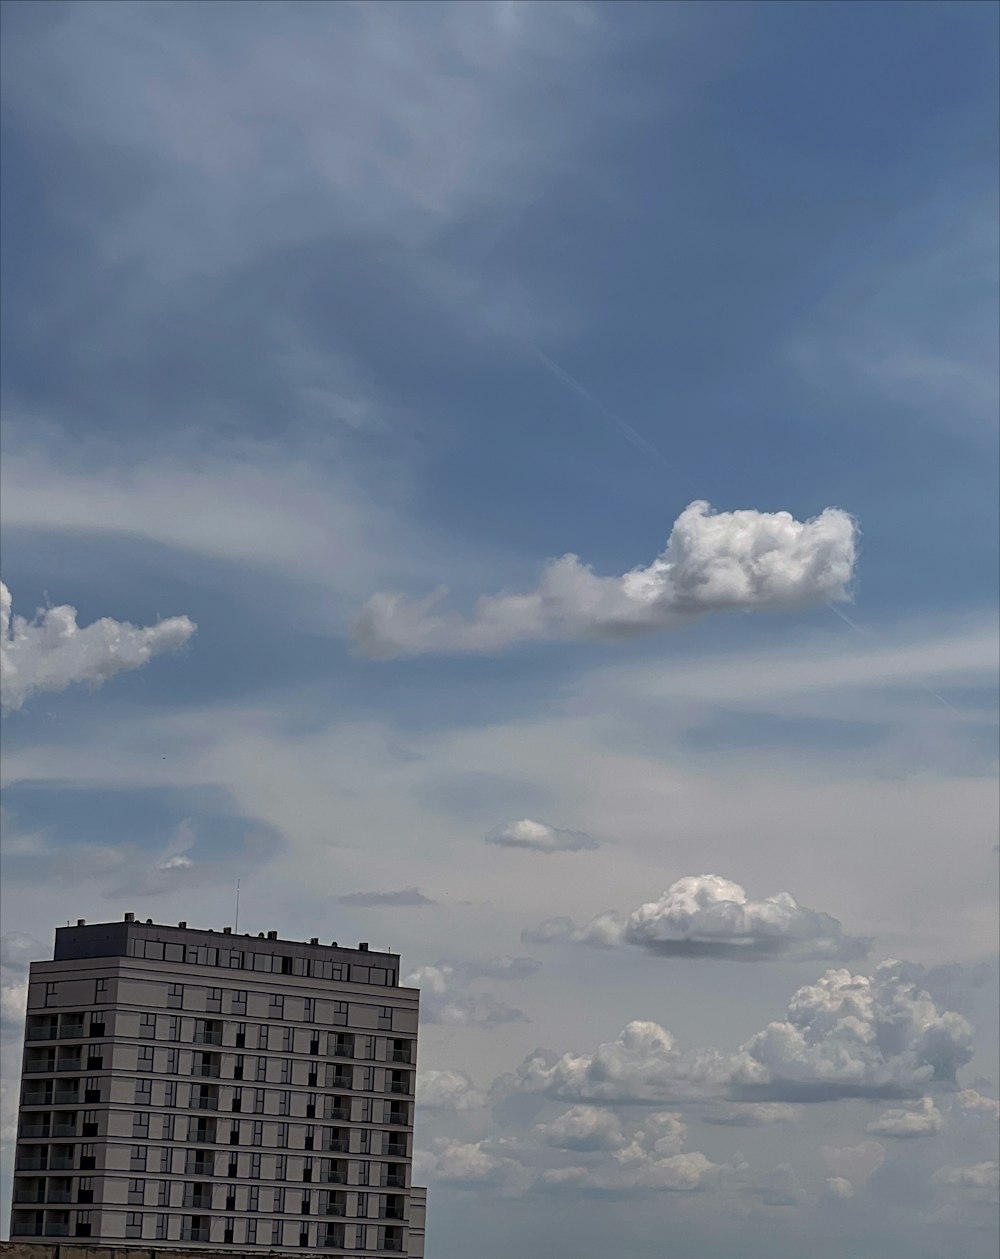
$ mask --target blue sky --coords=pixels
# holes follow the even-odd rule
[[[980,3],[456,3],[8,4],[3,45],[3,575],[15,612],[5,744],[5,1052],[14,1054],[23,959],[56,923],[80,916],[228,921],[237,876],[254,929],[382,940],[424,973],[422,1171],[433,1187],[429,1254],[457,1259],[470,1228],[482,1230],[484,1256],[539,1252],[554,1218],[577,1254],[659,1255],[667,1228],[693,1259],[739,1240],[745,1254],[910,1255],[992,1255],[989,1099],[997,1097],[996,926],[997,6]],[[901,1096],[782,1101],[791,1068],[745,1047],[831,966],[808,915],[775,919],[780,892],[872,945],[851,967],[877,987],[886,957],[913,963],[933,1008],[976,1024],[971,1047],[930,1083],[883,1062]],[[656,1112],[681,1116],[658,1154],[643,1109],[516,1072],[535,1047],[587,1058],[638,1019],[726,1058],[696,1089],[671,1059]],[[747,890],[749,933],[778,931],[777,952],[752,964],[650,953],[629,911],[654,904],[658,931],[681,931],[683,880],[712,874]],[[734,597],[727,584],[740,539],[775,531],[773,577]],[[724,1123],[751,1062],[786,1112],[740,1111]],[[418,887],[434,905],[361,908],[334,897]],[[729,950],[733,915],[702,882],[703,931]],[[552,917],[570,917],[580,938],[533,944],[520,935]],[[575,1103],[590,1134],[573,1165],[558,1115]],[[534,849],[482,841],[524,819],[543,825]],[[627,575],[664,555],[653,600],[631,593]],[[724,514],[696,522],[684,552],[681,513],[700,500]],[[587,943],[587,922],[618,912],[604,950]],[[93,631],[54,643],[65,604]],[[643,1042],[629,1061],[644,1081],[660,1053]],[[529,956],[542,964],[501,977],[495,956]],[[598,847],[561,848],[565,832],[590,834]]]

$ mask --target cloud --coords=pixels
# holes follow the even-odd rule
[[[838,1147],[824,1146],[821,1151],[824,1160],[834,1176],[846,1179],[855,1190],[862,1188],[882,1165],[885,1160],[885,1149],[878,1142],[866,1141],[852,1147]]]
[[[907,1096],[935,1084],[954,1085],[956,1070],[971,1059],[973,1029],[963,1017],[951,1011],[941,1012],[919,984],[922,968],[891,960],[878,966],[871,976],[856,976],[845,970],[830,970],[815,984],[799,988],[789,1003],[786,1022],[773,1022],[730,1054],[713,1048],[681,1051],[670,1032],[652,1021],[631,1021],[614,1040],[601,1045],[591,1054],[552,1054],[542,1049],[528,1055],[514,1072],[498,1078],[493,1087],[498,1094],[520,1091],[541,1092],[553,1098],[611,1104],[722,1096],[744,1101],[809,1102],[852,1097]]]
[[[546,565],[534,592],[479,597],[472,618],[436,610],[447,592],[444,588],[421,600],[409,601],[399,593],[381,592],[369,599],[355,623],[354,635],[362,652],[376,659],[433,652],[491,652],[526,641],[615,640],[659,630],[679,628],[708,613],[735,610],[789,611],[847,597],[855,559],[856,524],[846,512],[830,507],[814,519],[800,523],[787,512],[769,513],[752,510],[716,513],[707,502],[692,502],[676,520],[664,551],[649,565],[616,577],[600,577],[571,553]]]
[[[899,961],[885,961],[869,976],[852,975],[847,969],[829,970],[817,983],[799,988],[789,1004],[787,1021],[772,1023],[742,1046],[734,1064],[733,1086],[767,1094],[778,1100],[818,1100],[824,1097],[903,1095],[923,1089],[933,1083],[954,1084],[957,1069],[972,1059],[972,1026],[954,1011],[940,1012],[920,983],[923,968]]]
[[[934,1184],[945,1187],[978,1191],[985,1190],[996,1190],[1000,1184],[1000,1168],[995,1160],[972,1165],[939,1168],[933,1175]]]
[[[797,1106],[785,1103],[735,1103],[713,1113],[702,1115],[703,1122],[714,1125],[753,1128],[778,1123],[794,1122],[801,1113]]]
[[[524,1186],[524,1174],[520,1163],[502,1153],[504,1143],[487,1140],[469,1143],[437,1137],[429,1149],[417,1152],[414,1157],[414,1177],[423,1180],[433,1180],[458,1186],[493,1184],[497,1186]]]
[[[963,1115],[977,1119],[981,1118],[995,1121],[1000,1120],[1000,1101],[983,1095],[974,1089],[966,1089],[959,1092],[954,1099],[954,1105]]]
[[[23,1027],[27,1000],[28,978],[28,968],[31,961],[44,959],[45,953],[44,946],[29,935],[18,931],[9,931],[0,938],[0,1040],[15,1040],[20,1037]]]
[[[454,1111],[463,1111],[484,1108],[487,1104],[487,1097],[464,1072],[451,1069],[431,1069],[418,1073],[416,1101],[421,1108]]]
[[[907,1139],[934,1135],[940,1132],[943,1125],[943,1117],[931,1098],[925,1097],[911,1107],[886,1110],[875,1120],[866,1125],[866,1132],[875,1136],[898,1139]]]
[[[334,897],[337,903],[358,908],[399,907],[422,907],[437,904],[433,900],[423,895],[417,887],[411,887],[395,891],[378,892],[376,891],[351,893]]]
[[[854,1189],[850,1181],[844,1177],[832,1177],[825,1180],[824,1185],[825,1195],[835,1201],[848,1200],[854,1196]]]
[[[598,841],[584,832],[556,828],[547,823],[526,818],[501,824],[486,835],[485,842],[500,846],[519,848],[546,853],[594,849],[599,846]]]
[[[685,877],[672,884],[657,901],[644,904],[625,917],[609,911],[579,929],[567,918],[550,919],[525,932],[522,938],[533,942],[549,942],[561,939],[607,947],[630,943],[662,956],[750,961],[771,960],[846,960],[866,954],[870,941],[845,935],[839,922],[827,914],[801,907],[786,891],[755,902],[739,884],[712,874]]]
[[[60,692],[76,682],[99,686],[117,673],[143,667],[155,655],[178,648],[189,640],[197,626],[186,616],[168,618],[146,629],[105,617],[83,628],[77,625],[76,610],[67,604],[40,610],[33,621],[12,614],[12,598],[7,586],[0,582],[0,673],[4,709],[19,710],[27,698],[38,692]]]
[[[553,1121],[538,1126],[538,1132],[544,1144],[559,1149],[583,1152],[618,1149],[625,1143],[620,1120],[610,1111],[590,1106],[580,1105],[566,1110]]]
[[[676,1049],[673,1036],[655,1022],[635,1020],[629,1023],[614,1040],[600,1045],[592,1055],[563,1054],[560,1058],[541,1050],[528,1055],[513,1074],[500,1077],[495,1086],[500,1093],[510,1090],[539,1091],[558,1099],[609,1103],[648,1102],[686,1096],[697,1096],[725,1085],[729,1077],[729,1066],[725,1056],[713,1050],[687,1055]]]
[[[530,958],[495,957],[482,962],[440,961],[434,965],[419,967],[403,978],[403,986],[421,988],[421,1018],[423,1022],[462,1026],[492,1027],[507,1023],[528,1021],[523,1011],[487,993],[471,993],[467,991],[468,985],[476,980],[487,979],[509,981],[527,978],[540,968],[540,963]]]

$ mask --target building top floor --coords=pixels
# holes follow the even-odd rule
[[[362,964],[369,958],[368,964],[399,972],[399,955],[385,950],[371,950],[365,941],[354,947],[340,945],[337,941],[322,945],[316,936],[305,942],[280,939],[276,931],[236,934],[228,926],[220,930],[191,928],[183,921],[176,925],[137,921],[130,912],[119,922],[88,924],[81,918],[75,926],[57,928],[53,961],[64,961],[111,957],[151,956],[145,945],[153,944],[152,956],[158,955],[157,945],[163,946],[163,955],[156,960],[228,965],[222,955],[241,951],[278,960],[278,964],[259,968],[287,974],[294,973],[291,963],[294,958]]]

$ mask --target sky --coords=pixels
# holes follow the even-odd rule
[[[985,1259],[997,1245],[997,6],[987,3],[532,3],[7,2],[3,7],[3,901],[4,1224],[26,966],[51,948],[53,927],[78,917],[232,925],[240,880],[239,929],[358,940],[397,950],[422,999],[415,1181],[429,1184],[428,1257],[536,1255],[774,1259]]]

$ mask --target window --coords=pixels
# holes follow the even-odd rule
[[[217,1013],[221,1012],[222,1006],[222,988],[210,988],[207,990],[206,1003],[206,1011]]]
[[[286,1116],[291,1113],[291,1091],[281,1091],[278,1097],[278,1115]]]
[[[161,1116],[161,1140],[174,1141],[176,1116],[172,1115]]]
[[[303,1192],[301,1198],[301,1214],[305,1215],[309,1215],[311,1211],[311,1196],[309,1192]]]
[[[304,1143],[304,1149],[311,1150],[315,1148],[315,1125],[308,1125],[305,1130]]]
[[[235,1145],[239,1143],[240,1137],[240,1125],[238,1122],[234,1122],[231,1126],[229,1138],[230,1145]]]
[[[388,1007],[380,1007],[378,1015],[378,1029],[391,1029],[392,1025],[392,1006]]]
[[[334,1037],[334,1042],[332,1048],[332,1055],[339,1057],[354,1057],[354,1038],[352,1034],[346,1033],[337,1033]]]
[[[170,1204],[170,1192],[171,1182],[164,1180],[158,1181],[158,1190],[157,1205],[161,1207],[168,1207]]]
[[[168,1026],[168,1039],[172,1041],[179,1041],[182,1039],[181,1032],[181,1020],[179,1016],[170,1016]]]
[[[248,1210],[252,1212],[259,1212],[259,1202],[260,1188],[256,1185],[250,1185],[248,1192]]]
[[[147,960],[155,960],[160,961],[164,960],[164,947],[163,942],[148,940],[145,942],[144,955]]]
[[[361,1069],[361,1081],[359,1086],[362,1091],[374,1091],[374,1068],[370,1066]]]
[[[145,1078],[140,1078],[135,1081],[135,1103],[138,1105],[144,1105],[148,1106],[152,1104],[151,1096],[152,1090],[152,1080]]]
[[[268,1036],[269,1030],[268,1025],[265,1024],[258,1027],[258,1034],[257,1047],[261,1049],[268,1049]]]
[[[224,1229],[224,1236],[223,1238],[224,1244],[232,1244],[234,1240],[234,1221],[231,1217],[225,1220]]]
[[[289,1143],[289,1125],[285,1123],[277,1125],[277,1138],[276,1143],[279,1148],[287,1148]]]
[[[257,1223],[256,1219],[250,1219],[247,1223],[247,1231],[246,1240],[247,1244],[255,1245],[257,1240]]]
[[[370,1174],[371,1164],[367,1161],[363,1161],[356,1164],[358,1175],[357,1183],[360,1185],[366,1185],[370,1183]]]
[[[254,1089],[254,1112],[259,1114],[264,1113],[265,1107],[265,1099],[266,1091],[262,1089]]]
[[[85,1079],[84,1094],[84,1103],[96,1102],[100,1101],[101,1091],[101,1082],[98,1076]]]
[[[127,1200],[129,1205],[142,1205],[144,1201],[144,1181],[141,1179],[130,1179],[128,1183],[128,1196]]]
[[[244,1078],[245,1066],[245,1060],[243,1055],[237,1055],[234,1060],[233,1071],[233,1080],[241,1080]]]
[[[273,1210],[277,1213],[283,1213],[285,1210],[285,1191],[284,1187],[277,1187],[273,1192]]]
[[[246,1023],[238,1023],[235,1036],[235,1048],[245,1048],[246,1044]]]
[[[85,1137],[98,1135],[98,1116],[96,1111],[88,1110],[83,1112],[82,1130],[81,1135]]]
[[[143,1145],[132,1145],[130,1152],[130,1170],[146,1172],[147,1151],[147,1147]]]
[[[254,1121],[252,1135],[252,1144],[257,1145],[263,1145],[263,1121]]]
[[[155,1038],[156,1032],[156,1014],[145,1012],[140,1015],[140,1024],[139,1033],[140,1037],[151,1038]]]
[[[164,1083],[164,1106],[173,1108],[177,1106],[177,1082],[171,1080]]]
[[[75,1236],[80,1237],[90,1237],[92,1226],[90,1212],[76,1212]]]
[[[360,1218],[366,1218],[368,1215],[368,1195],[364,1193],[358,1193],[357,1199],[356,1215]]]
[[[280,960],[280,969],[282,974],[289,975],[293,973],[293,958],[284,955]]]
[[[359,1138],[358,1153],[370,1153],[370,1143],[371,1131],[368,1129],[362,1129],[358,1134]]]
[[[282,1051],[289,1053],[294,1051],[294,1029],[290,1027],[282,1028],[282,1040],[281,1047]]]
[[[78,1203],[92,1203],[94,1199],[93,1180],[88,1177],[82,1177],[77,1182],[77,1190],[76,1199]]]
[[[156,1217],[156,1240],[166,1240],[168,1237],[168,1216],[164,1214],[158,1214]]]
[[[277,994],[271,994],[269,998],[269,1016],[272,1018],[284,1018],[284,999],[283,995]]]
[[[235,1015],[245,1015],[247,1008],[247,997],[248,995],[246,991],[237,991],[232,994],[232,1013]]]
[[[181,963],[184,959],[184,949],[183,945],[176,943],[166,943],[164,950],[165,960],[169,962],[176,962]]]
[[[246,961],[244,951],[234,950],[229,954],[229,967],[233,969],[241,969],[245,968]]]
[[[340,1001],[333,1001],[332,1024],[343,1026],[347,1024],[348,1018],[348,1003]]]
[[[332,973],[331,978],[335,981],[344,982],[347,978],[347,963],[332,963]]]
[[[109,982],[107,978],[100,978],[95,981],[95,989],[97,993],[106,993],[108,990]]]
[[[95,1038],[103,1038],[105,1035],[105,1023],[103,1019],[99,1019],[91,1016],[89,1035]]]
[[[96,1165],[96,1145],[89,1143],[81,1145],[80,1152],[80,1170],[93,1170]]]
[[[261,1157],[260,1153],[253,1153],[250,1157],[250,1169],[249,1174],[251,1179],[259,1179],[261,1174]]]
[[[167,1008],[182,1008],[183,1004],[183,997],[184,989],[182,984],[178,983],[170,983],[168,986],[167,999]],[[172,1039],[179,1039],[179,1037],[172,1037]]]
[[[303,1020],[307,1022],[315,1022],[315,998],[305,998],[303,1004]]]
[[[303,1163],[302,1178],[304,1183],[308,1183],[312,1181],[313,1177],[313,1160],[310,1158],[304,1158]],[[311,1146],[306,1148],[312,1148]]]
[[[256,1058],[255,1075],[255,1079],[259,1082],[267,1080],[267,1059],[263,1057]]]
[[[315,1118],[317,1111],[317,1093],[308,1093],[306,1096],[306,1108],[305,1113],[307,1118]]]
[[[171,1156],[172,1152],[170,1148],[162,1148],[160,1151],[160,1172],[168,1174],[171,1172]],[[174,1132],[173,1125],[171,1125],[171,1136],[169,1139],[174,1140]]]
[[[358,1122],[365,1123],[372,1123],[372,1109],[373,1099],[367,1097],[359,1099],[360,1103],[360,1114]]]
[[[154,1053],[153,1045],[142,1045],[138,1047],[137,1056],[137,1069],[141,1071],[153,1071]]]
[[[232,1112],[240,1112],[242,1109],[242,1090],[237,1088],[233,1090],[232,1103]]]
[[[125,1234],[127,1238],[141,1238],[142,1234],[142,1213],[138,1212],[128,1212],[126,1218],[126,1230]]]
[[[290,1059],[282,1059],[280,1065],[280,1083],[291,1083],[292,1063]]]
[[[283,1155],[279,1155],[275,1157],[274,1174],[274,1179],[282,1181],[287,1179],[287,1156]]]

